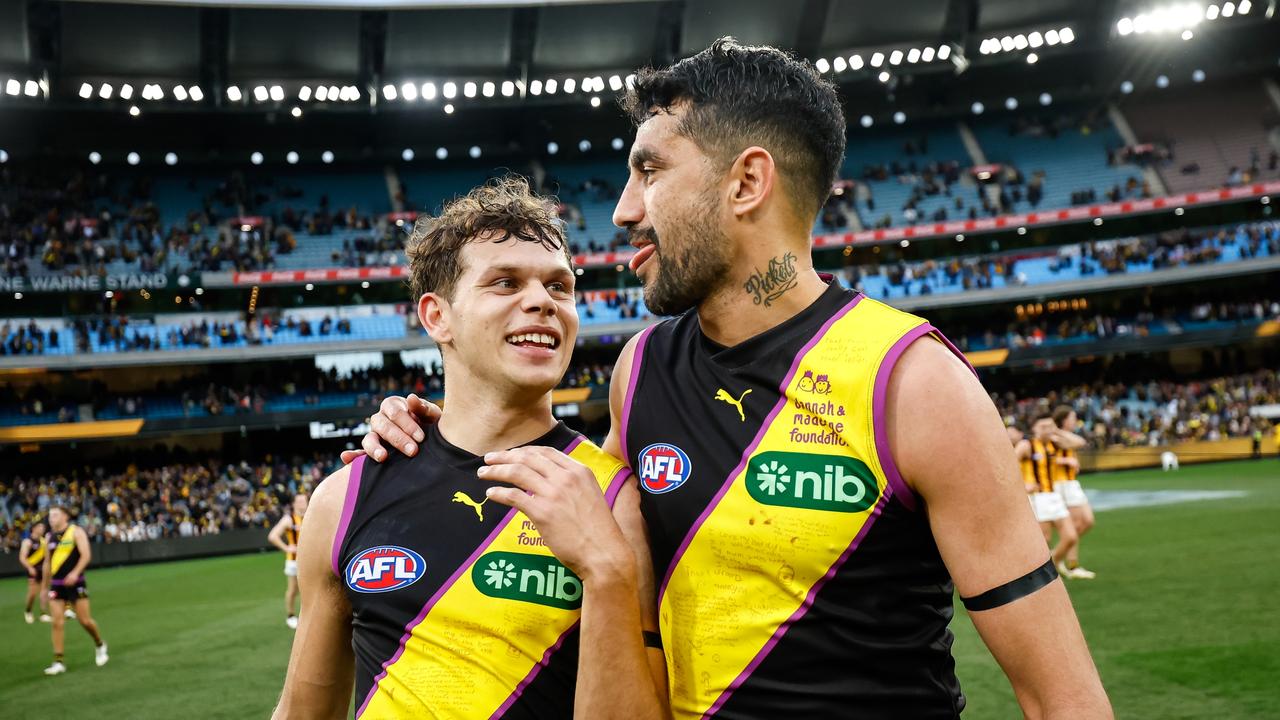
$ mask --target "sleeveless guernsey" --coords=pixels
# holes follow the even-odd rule
[[[356,668],[357,718],[571,718],[577,665],[577,629],[582,597],[581,581],[554,557],[528,518],[511,508],[486,501],[485,490],[493,484],[475,477],[483,460],[448,443],[432,425],[417,457],[394,454],[383,464],[366,463],[362,458],[353,463],[345,504],[334,545],[333,570],[344,585],[353,610],[352,631]],[[629,473],[621,463],[561,424],[531,444],[558,448],[593,471],[610,505]]]
[[[659,622],[665,645],[674,713],[679,718],[952,718],[965,707],[950,654],[953,585],[934,542],[925,514],[893,464],[883,419],[887,381],[896,361],[910,343],[927,334],[959,353],[927,322],[832,284],[810,307],[775,328],[731,348],[719,347],[702,334],[695,310],[647,329],[635,352],[621,426],[622,448],[639,481],[659,591]]]

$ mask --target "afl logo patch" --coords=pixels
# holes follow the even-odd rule
[[[396,546],[379,546],[362,551],[350,560],[345,571],[345,581],[349,588],[359,593],[378,593],[398,590],[414,583],[425,574],[425,564],[422,556],[411,550]]]
[[[641,485],[646,491],[655,494],[663,494],[676,489],[685,483],[691,475],[692,466],[688,456],[684,451],[673,445],[665,443],[654,443],[643,449],[639,456],[639,477]]]

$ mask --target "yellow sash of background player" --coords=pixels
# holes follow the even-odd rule
[[[508,597],[496,597],[481,590],[482,586],[495,593],[489,579],[506,586],[495,592],[511,595],[520,590],[524,569],[548,570],[551,577],[543,583],[527,582],[528,590],[540,589],[549,602],[568,605],[564,597],[553,597],[564,572],[525,515],[496,504],[485,509],[508,513],[504,523],[429,603],[400,652],[385,669],[372,694],[357,715],[364,720],[391,718],[484,718],[501,716],[580,619],[580,592],[575,608],[556,607]],[[622,463],[585,440],[567,454],[592,470],[611,503],[624,476]]]
[[[46,538],[32,538],[32,546],[28,554],[27,562],[32,565],[38,567],[43,561],[47,544]]]
[[[747,678],[791,623],[808,609],[817,584],[852,552],[892,494],[876,450],[872,410],[877,371],[895,343],[915,327],[920,334],[929,327],[920,319],[863,297],[851,309],[847,306],[800,353],[783,397],[749,451],[749,461],[735,469],[733,481],[713,505],[668,574],[660,600],[660,626],[665,646],[674,714],[680,718],[712,715]],[[804,433],[837,435],[843,443],[796,442]],[[813,384],[812,378],[828,375],[829,384]]]

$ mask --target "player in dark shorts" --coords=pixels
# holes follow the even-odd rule
[[[49,583],[49,591],[54,659],[52,664],[44,671],[46,675],[58,675],[67,671],[64,661],[64,625],[69,604],[74,610],[76,619],[93,640],[95,647],[95,664],[100,667],[109,662],[108,649],[90,612],[90,602],[84,572],[92,557],[88,536],[82,528],[70,522],[70,516],[66,508],[55,506],[48,512],[50,530],[45,560],[44,571]]]
[[[19,562],[28,573],[28,587],[24,613],[24,619],[27,624],[34,624],[33,606],[38,598],[41,611],[40,622],[50,622],[51,618],[48,614],[48,600],[44,587],[44,575],[43,568],[48,540],[46,536],[47,527],[43,521],[37,521],[31,526],[28,536],[22,540],[19,551]]]
[[[626,103],[638,128],[629,159],[630,177],[613,216],[638,250],[630,265],[642,280],[648,309],[671,318],[631,339],[615,367],[610,393],[612,430],[603,447],[626,461],[638,477],[658,591],[660,628],[671,673],[671,710],[679,718],[955,718],[965,707],[950,651],[953,589],[958,591],[978,632],[1006,673],[1027,716],[1110,718],[1110,707],[1070,603],[1025,499],[1000,416],[964,358],[927,322],[840,287],[813,269],[811,229],[841,165],[847,126],[834,88],[807,64],[773,48],[743,46],[726,39],[668,69],[639,71]],[[417,426],[404,399],[387,399],[371,427],[398,449]],[[368,436],[365,451],[386,453],[376,437]]]
[[[663,718],[665,670],[660,650],[646,650],[646,629],[656,647],[657,628],[652,581],[634,479],[622,463],[553,418],[551,394],[567,368],[578,330],[572,262],[553,203],[531,194],[524,180],[508,177],[449,203],[440,217],[420,220],[407,249],[419,319],[441,350],[446,372],[446,412],[420,439],[423,452],[381,464],[357,462],[328,477],[314,492],[297,556],[304,605],[276,718],[347,718],[354,683],[357,718],[528,718],[532,720],[614,717]]]

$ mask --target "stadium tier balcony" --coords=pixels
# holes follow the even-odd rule
[[[894,264],[844,270],[840,274],[847,284],[857,286],[870,297],[886,300],[915,296],[957,293],[976,289],[1022,287],[1062,282],[1119,273],[1138,274],[1179,266],[1221,263],[1280,256],[1280,227],[1272,222],[1231,227],[1220,232],[1193,231],[1184,241],[1161,243],[1152,238],[1116,240],[1077,244],[1037,253],[1017,253]]]
[[[1268,222],[1194,231],[1181,235],[1113,240],[1064,246],[1043,252],[1020,252],[830,269],[845,284],[877,299],[892,301],[925,296],[953,295],[970,291],[1057,285],[1069,290],[1071,282],[1122,274],[1132,276],[1178,267],[1220,265],[1280,258],[1280,224]],[[250,325],[234,314],[73,320],[45,318],[12,320],[0,325],[0,356],[46,355],[51,356],[91,353],[147,352],[203,348],[228,349],[264,345],[393,341],[425,336],[407,317],[407,307],[380,305],[354,309],[339,307],[289,311],[268,326],[259,320]],[[583,329],[614,324],[643,323],[653,318],[644,306],[639,287],[620,290],[586,290],[580,293],[578,309]],[[321,332],[324,316],[332,318],[327,332]]]

